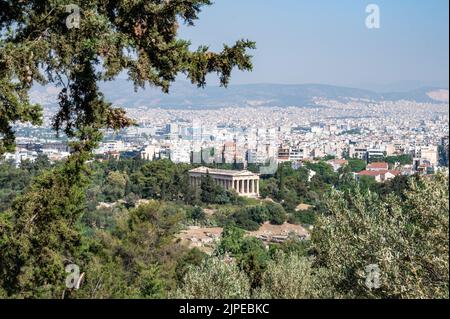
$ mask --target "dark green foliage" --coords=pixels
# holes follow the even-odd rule
[[[0,52],[0,139],[0,155],[1,155],[7,152],[13,152],[15,148],[15,137],[12,124],[19,121],[24,122],[29,122],[34,125],[38,125],[42,124],[42,111],[39,105],[31,104],[26,93],[27,89],[26,85],[15,83],[3,75],[6,71],[7,66],[1,50]],[[3,41],[0,39],[0,51],[3,47]],[[0,30],[4,31],[2,24],[0,24]],[[3,8],[2,9],[0,14],[4,15]]]
[[[342,180],[339,174],[334,172],[331,166],[323,161],[315,163],[307,163],[302,167],[297,170],[293,169],[291,163],[286,163],[280,164],[277,174],[273,177],[266,180],[262,180],[260,187],[261,196],[273,199],[282,204],[285,210],[289,213],[293,213],[300,202],[316,205],[320,201],[322,196],[334,186],[339,186]],[[309,171],[313,171],[317,174],[309,181]],[[354,179],[346,175],[348,182]]]
[[[8,162],[0,163],[0,212],[4,211],[9,208],[10,208],[13,201],[17,196],[23,193],[30,184],[33,177],[40,173],[44,169],[51,167],[47,157],[39,155],[34,162],[27,161],[23,161],[19,167],[15,167],[13,164]]]
[[[385,162],[389,163],[391,167],[398,163],[402,166],[407,165],[411,165],[413,162],[413,158],[411,155],[405,154],[406,155],[393,156],[385,157],[384,160]]]
[[[267,209],[263,206],[250,206],[237,211],[232,217],[236,225],[241,228],[251,231],[255,231],[259,229],[262,223],[268,220],[269,217]]]
[[[260,286],[263,274],[266,268],[267,263],[269,260],[269,254],[264,245],[260,240],[252,237],[248,237],[243,240],[240,251],[240,255],[238,259],[238,264],[241,270],[249,276],[250,282],[251,287],[254,288]]]
[[[299,203],[299,198],[296,191],[294,190],[290,190],[284,193],[283,202],[283,207],[287,210],[285,211],[291,212],[295,211],[296,208]]]
[[[76,226],[84,208],[83,202],[84,198],[83,188],[87,184],[82,175],[76,173],[78,162],[73,161],[68,162],[35,178],[26,194],[19,197],[14,201],[11,209],[0,215],[0,284],[9,296],[24,297],[36,297],[59,298],[63,290],[65,274],[64,269],[65,264],[78,260],[83,253],[82,240]]]
[[[201,184],[201,192],[200,196],[203,203],[210,204],[237,204],[240,200],[237,194],[232,190],[227,190],[220,186],[216,184],[209,174],[205,175],[207,176],[202,177]]]
[[[411,179],[419,179],[418,175],[411,177],[400,175],[384,183],[377,183],[372,185],[372,190],[375,191],[379,194],[384,197],[388,196],[390,194],[394,194],[402,198],[404,197],[404,192],[409,189]]]
[[[261,241],[255,238],[249,237],[245,237],[243,230],[232,226],[224,228],[221,240],[215,254],[222,255],[228,254],[236,258],[240,269],[244,271],[249,277],[251,286],[255,287],[259,285],[267,262],[269,258],[268,252]]]
[[[311,245],[310,241],[300,240],[295,239],[291,239],[279,244],[274,244],[270,245],[269,250],[269,254],[271,258],[277,257],[276,256],[277,251],[281,251],[287,254],[295,254],[301,256],[307,256],[311,255]]]
[[[286,213],[284,209],[281,204],[275,203],[268,203],[267,202],[266,207],[268,213],[268,217],[271,224],[277,225],[281,225],[285,222],[287,217]]]
[[[359,172],[365,170],[367,164],[365,161],[357,159],[350,159],[352,158],[348,159],[347,158],[348,164],[352,172]]]
[[[204,211],[201,207],[200,207],[197,206],[192,208],[187,211],[187,218],[192,220],[201,222],[206,220],[207,217]]]
[[[209,174],[208,174],[204,177],[202,177],[201,182],[201,198],[202,202],[207,203],[216,203],[218,198],[221,194],[223,191],[223,189],[215,183]]]
[[[251,231],[255,231],[259,229],[262,224],[268,221],[275,225],[279,225],[283,224],[286,220],[286,212],[280,204],[276,203],[266,203],[263,205],[253,205],[240,208],[236,211],[228,216],[227,215],[225,222],[221,224],[224,226],[231,224],[246,230]]]
[[[340,298],[448,298],[449,258],[449,231],[448,176],[438,175],[431,178],[418,177],[410,179],[402,197],[392,194],[382,197],[375,193],[364,192],[358,188],[344,193],[332,192],[326,201],[328,212],[320,217],[316,224],[312,239],[316,259],[315,266],[326,268],[329,274],[325,279],[334,286],[333,296]],[[366,284],[366,266],[377,264],[380,270],[380,288],[371,290]]]
[[[320,161],[316,163],[306,163],[305,167],[310,170],[314,171],[316,174],[313,178],[313,182],[321,182],[325,184],[330,184],[332,185],[336,183],[338,178],[332,167],[332,166],[325,162],[321,161]]]
[[[189,165],[177,165],[169,160],[159,160],[157,161],[153,161],[143,166],[138,173],[132,176],[134,186],[133,189],[137,194],[140,189],[142,198],[152,198],[166,200],[188,200],[190,195],[190,188],[188,180],[187,170],[189,169]]]
[[[252,219],[251,213],[246,209],[242,209],[244,210],[240,210],[234,214],[233,215],[232,217],[235,224],[237,226],[243,229],[251,231],[255,231],[259,229],[261,224],[258,222]]]
[[[91,257],[88,264],[84,268],[88,275],[82,289],[73,293],[70,297],[77,298],[166,298],[168,292],[176,286],[176,271],[178,260],[186,253],[183,247],[174,241],[174,236],[180,229],[180,223],[186,214],[184,210],[172,204],[167,204],[159,202],[151,202],[116,218],[116,225],[111,232],[97,231],[90,246]],[[95,288],[99,282],[103,284],[99,288]]]
[[[200,266],[202,262],[206,259],[208,255],[207,255],[198,249],[196,248],[195,248],[190,250],[177,261],[176,270],[175,268],[176,274],[176,278],[178,283],[182,283],[185,276],[190,266]]]
[[[314,225],[317,217],[317,213],[312,209],[308,209],[310,210],[296,212],[291,215],[289,221],[294,224],[310,225]]]
[[[374,188],[378,186],[378,182],[373,177],[369,176],[360,176],[359,181],[359,185],[362,190],[369,190]]]
[[[136,159],[124,159],[119,161],[115,160],[100,163],[96,162],[91,165],[92,172],[91,183],[87,191],[87,197],[89,210],[95,210],[95,206],[100,202],[116,202],[123,199],[128,207],[132,207],[137,203],[139,199],[160,199],[195,204],[197,200],[195,190],[191,188],[188,182],[188,176],[187,172],[191,166],[183,164],[177,165],[168,160],[161,160],[149,162]]]
[[[261,197],[266,198],[270,198],[274,199],[278,197],[279,190],[278,186],[278,182],[277,179],[273,178],[268,178],[270,179],[264,179],[260,180],[260,193]]]
[[[81,222],[86,228],[85,230],[90,234],[92,233],[91,230],[98,229],[107,230],[111,231],[114,230],[118,219],[121,215],[126,213],[126,208],[122,205],[106,208],[101,208],[87,211],[83,216]]]
[[[225,226],[222,233],[222,238],[216,250],[217,254],[222,255],[228,253],[232,255],[236,255],[240,254],[242,244],[244,240],[245,231],[243,229],[233,226]]]

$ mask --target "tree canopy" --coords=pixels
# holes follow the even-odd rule
[[[111,105],[99,90],[98,81],[113,81],[118,75],[126,73],[137,89],[146,85],[159,87],[165,92],[169,92],[170,85],[179,74],[185,74],[194,85],[205,86],[207,73],[217,73],[223,86],[228,85],[233,68],[252,70],[251,57],[246,50],[255,48],[255,43],[241,39],[231,46],[225,45],[220,53],[211,52],[207,46],[201,46],[196,50],[190,50],[190,42],[179,38],[177,34],[180,22],[190,26],[194,24],[202,7],[213,4],[210,0],[145,0],[124,1],[98,0],[18,1],[0,0],[0,127],[0,154],[14,149],[14,135],[12,124],[19,122],[42,123],[42,110],[40,106],[29,102],[28,93],[33,84],[53,84],[61,89],[58,97],[59,109],[53,120],[54,128],[81,142],[73,146],[78,150],[91,150],[100,138],[99,130],[103,128],[119,129],[132,124],[121,108]],[[79,25],[67,24],[71,14],[79,13]]]
[[[115,79],[125,73],[136,89],[155,86],[167,93],[178,74],[184,74],[193,84],[204,87],[208,73],[217,73],[222,86],[227,86],[233,69],[252,70],[251,57],[246,50],[255,48],[255,44],[247,40],[241,40],[217,53],[204,46],[192,51],[189,42],[178,37],[179,22],[192,27],[202,7],[213,4],[210,0],[60,0],[45,1],[35,0],[22,1],[0,0],[0,155],[14,151],[15,145],[14,123],[42,124],[43,118],[42,106],[29,102],[29,92],[33,85],[53,85],[59,88],[58,109],[52,120],[53,128],[59,133],[64,133],[69,139],[72,153],[68,160],[44,172],[30,183],[26,192],[12,203],[10,209],[0,215],[0,284],[8,296],[29,297],[33,296],[54,297],[60,294],[64,276],[64,265],[78,261],[85,248],[78,224],[85,210],[85,193],[89,171],[85,164],[102,138],[102,129],[116,130],[135,124],[120,106],[110,104],[100,90],[98,83]],[[116,171],[110,175],[108,181],[109,185],[127,185],[126,175]],[[165,197],[166,186],[172,186],[163,179],[158,186],[147,190]],[[147,295],[157,295],[152,286],[147,286]],[[112,198],[123,195],[113,190],[108,196]],[[146,278],[153,281],[153,270],[149,269]],[[69,20],[79,12],[79,19]]]

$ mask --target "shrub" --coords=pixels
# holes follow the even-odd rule
[[[285,222],[287,217],[284,209],[281,204],[275,203],[269,203],[265,205],[268,212],[270,222],[275,225],[281,225]]]
[[[229,262],[225,262],[223,259],[214,257],[206,260],[202,263],[200,267],[190,267],[184,279],[184,284],[175,292],[174,297],[180,299],[245,299],[250,297],[250,283],[245,273],[241,272],[236,264]]]

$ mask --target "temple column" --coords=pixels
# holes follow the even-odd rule
[[[254,184],[254,180],[251,179],[247,182],[249,182],[249,193],[254,193],[254,186],[253,188]]]

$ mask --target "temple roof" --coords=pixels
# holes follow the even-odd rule
[[[204,167],[201,167],[190,170],[189,173],[207,174],[214,175],[230,176],[234,177],[257,176],[259,175],[247,170],[233,170],[215,169]]]

